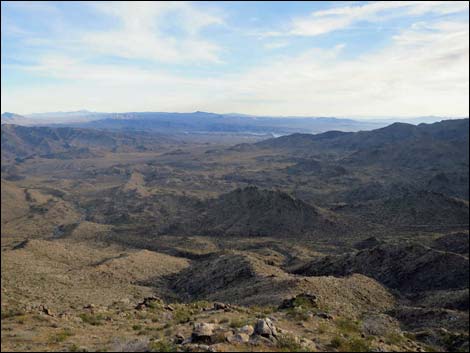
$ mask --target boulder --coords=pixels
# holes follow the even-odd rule
[[[232,337],[234,336],[234,332],[231,330],[225,332],[224,331],[223,336],[227,342],[230,342]]]
[[[247,336],[251,336],[254,332],[254,330],[253,326],[249,325],[246,325],[242,327],[238,330],[240,332],[238,333],[243,333],[249,335]]]
[[[183,334],[181,333],[177,333],[175,334],[174,343],[177,344],[182,344],[185,340],[185,338]]]
[[[231,337],[230,336],[229,342],[232,343],[248,343],[250,338],[248,334],[244,333],[238,333]]]
[[[214,310],[224,310],[229,309],[229,305],[219,302],[215,302],[213,305]]]
[[[191,338],[192,343],[211,343],[211,337],[214,333],[215,328],[213,324],[203,323],[196,323],[194,326]]]
[[[254,333],[261,336],[266,337],[268,338],[273,336],[277,336],[277,332],[276,328],[273,323],[269,318],[264,318],[266,319],[260,319],[258,320],[254,329]]]

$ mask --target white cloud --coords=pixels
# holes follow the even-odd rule
[[[271,114],[276,113],[331,115],[429,115],[433,114],[450,115],[468,115],[469,105],[469,32],[468,23],[451,23],[443,22],[427,26],[421,24],[418,28],[406,30],[395,37],[392,45],[374,53],[364,55],[356,59],[348,60],[341,59],[340,48],[335,48],[329,51],[316,50],[305,53],[301,56],[287,59],[248,73],[239,83],[240,89],[244,88],[245,96],[252,100],[251,113],[263,113],[267,106],[257,106],[255,101],[269,98],[271,102],[268,106]]]
[[[325,34],[330,32],[347,28],[358,22],[364,21],[375,22],[402,16],[415,16],[427,13],[433,13],[442,15],[460,12],[468,12],[469,7],[468,2],[456,1],[380,1],[360,5],[335,7],[330,9],[312,12],[309,16],[297,18],[293,19],[287,29],[283,31],[271,31],[264,33],[264,36],[281,36],[286,35],[309,36],[315,36]]]
[[[220,112],[236,111],[250,114],[348,116],[354,115],[375,116],[433,115],[454,116],[467,116],[469,108],[469,32],[468,23],[442,22],[430,25],[421,23],[394,36],[392,45],[374,53],[370,53],[352,60],[342,60],[343,44],[327,50],[321,49],[311,49],[299,55],[264,64],[243,73],[201,78],[170,74],[160,70],[108,65],[92,65],[68,58],[43,58],[39,64],[27,68],[45,76],[68,79],[70,83],[44,87],[40,90],[2,90],[2,104],[8,101],[11,110],[25,113],[23,107],[33,107],[37,111],[83,109],[106,111],[164,110],[171,111],[187,111],[204,110]]]
[[[221,62],[218,55],[220,48],[216,45],[202,38],[199,34],[202,29],[211,25],[223,24],[222,17],[200,10],[187,2],[144,2],[133,2],[99,3],[95,5],[97,10],[101,11],[106,16],[112,16],[119,23],[118,28],[110,31],[85,33],[81,39],[81,45],[100,53],[132,59],[142,59],[176,63],[188,61],[195,62]],[[177,35],[166,33],[163,29],[169,18],[181,33]]]
[[[3,64],[2,71],[8,74],[10,69],[21,70],[46,78],[56,78],[58,82],[35,86],[8,86],[2,77],[2,108],[20,113],[39,111],[86,109],[100,111],[185,111],[204,110],[220,112],[236,112],[265,115],[329,115],[334,116],[369,115],[469,115],[469,21],[418,22],[394,36],[391,45],[355,58],[343,59],[344,44],[327,49],[313,48],[295,56],[287,51],[277,52],[250,69],[243,72],[229,68],[222,74],[207,73],[203,78],[192,75],[195,62],[218,62],[220,49],[203,37],[202,32],[207,26],[224,24],[222,17],[187,3],[159,3],[131,4],[119,3],[117,7],[99,2],[96,9],[108,18],[116,19],[117,27],[103,32],[78,32],[66,42],[57,41],[57,50],[35,57],[35,64]],[[383,2],[318,11],[309,17],[317,20],[344,17],[348,21],[323,23],[323,31],[350,25],[359,19],[380,20],[392,6],[408,13],[438,12],[445,13],[459,11],[461,4],[398,2],[390,4]],[[161,65],[139,65],[137,60],[130,60],[123,64],[100,63],[92,60],[102,54],[133,59],[147,59],[172,63],[192,63],[189,70],[177,71],[178,66],[172,66],[172,74]],[[283,38],[267,41],[265,37],[265,49],[275,49],[290,44]],[[169,20],[179,32],[173,36],[164,31]]]

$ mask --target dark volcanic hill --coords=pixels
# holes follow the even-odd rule
[[[216,199],[209,200],[205,205],[196,219],[180,226],[176,224],[171,231],[177,233],[183,231],[187,233],[210,235],[258,236],[304,236],[316,233],[330,233],[335,232],[344,227],[338,219],[330,212],[293,198],[287,194],[279,191],[263,190],[256,187],[247,187],[222,195]]]
[[[454,289],[464,289],[469,287],[469,275],[468,258],[454,253],[438,251],[427,247],[415,244],[385,244],[362,250],[356,253],[352,253],[336,256],[328,256],[314,260],[295,271],[298,275],[323,276],[327,275],[344,276],[354,273],[360,273],[373,278],[391,288],[398,289],[404,292],[419,292],[425,290]]]
[[[344,214],[354,214],[359,216],[366,220],[391,226],[408,227],[421,227],[443,225],[455,226],[459,225],[461,226],[468,225],[469,213],[469,206],[468,201],[454,198],[438,193],[423,191],[411,192],[407,191],[400,195],[386,197],[379,199],[355,204],[344,207],[337,211]]]
[[[469,232],[456,232],[454,233],[447,234],[436,239],[431,246],[436,249],[444,251],[452,252],[460,254],[467,256],[469,255]]]
[[[446,120],[430,124],[423,124],[415,125],[403,123],[395,123],[385,127],[369,131],[350,132],[332,131],[314,135],[308,134],[294,134],[264,141],[257,143],[257,146],[265,148],[285,148],[289,149],[318,147],[324,150],[328,149],[349,150],[359,150],[367,148],[375,148],[390,144],[403,143],[408,143],[427,140],[432,140],[433,142],[444,141],[468,141],[469,131],[469,119],[456,119],[454,120]]]
[[[260,142],[255,145],[260,148],[289,150],[294,153],[305,153],[332,152],[341,153],[343,163],[355,165],[370,165],[374,164],[413,168],[418,168],[434,166],[449,166],[454,167],[455,165],[468,166],[469,160],[469,119],[456,119],[443,121],[437,123],[414,125],[402,123],[395,123],[386,127],[370,131],[363,131],[352,133],[333,131],[315,135],[303,134],[294,134]]]

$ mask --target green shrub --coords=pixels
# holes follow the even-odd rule
[[[331,341],[329,345],[331,348],[346,352],[369,352],[371,348],[368,341],[366,339],[358,338],[344,339],[336,335]]]
[[[23,310],[15,309],[7,309],[3,310],[2,308],[1,315],[1,320],[18,316],[22,316],[26,314],[25,313]]]
[[[364,339],[358,338],[354,338],[352,339],[347,341],[346,344],[345,351],[354,352],[368,352],[372,349],[371,348],[368,341]]]
[[[100,314],[95,315],[91,314],[83,313],[84,314],[80,314],[79,316],[82,320],[84,322],[94,326],[97,326],[102,324],[102,322],[101,321],[105,318]]]
[[[342,333],[357,333],[360,331],[360,327],[358,322],[350,319],[343,318],[339,318],[335,320],[335,323],[337,327],[341,332]]]
[[[385,336],[385,343],[390,344],[399,344],[403,342],[404,341],[404,337],[401,335],[397,333],[391,333]]]
[[[276,346],[279,348],[279,351],[286,352],[301,352],[306,351],[295,338],[294,336],[285,334],[287,335],[280,335],[278,338]]]
[[[77,344],[72,344],[69,349],[68,351],[71,352],[86,352],[86,349],[84,348],[82,348],[76,345]]]
[[[74,335],[72,331],[69,329],[63,329],[61,332],[55,333],[49,338],[49,342],[52,343],[59,343],[63,342],[68,338]]]
[[[172,343],[168,341],[164,340],[160,340],[162,341],[155,341],[150,343],[148,347],[148,351],[153,352],[175,352],[177,347]]]
[[[307,321],[310,317],[311,311],[306,309],[307,308],[299,307],[294,307],[286,310],[286,315],[291,319],[297,321]]]
[[[188,309],[184,307],[179,307],[181,308],[176,309],[174,313],[173,312],[173,317],[175,322],[180,324],[189,322],[191,319],[191,313]]]
[[[240,328],[248,324],[247,320],[244,318],[235,318],[231,320],[229,326],[232,328]]]
[[[335,336],[331,341],[329,345],[331,347],[336,349],[342,346],[343,342],[343,339],[341,337],[337,336]]]
[[[229,318],[225,317],[224,317],[220,319],[219,323],[222,324],[228,323],[230,322]]]

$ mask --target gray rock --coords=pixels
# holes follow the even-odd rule
[[[250,338],[248,334],[244,333],[239,333],[230,337],[228,340],[231,343],[248,343]]]
[[[256,324],[254,331],[255,334],[259,335],[264,337],[277,336],[277,332],[276,328],[273,323],[269,318],[264,318],[266,319],[259,319]]]
[[[247,336],[251,336],[254,332],[254,330],[253,326],[249,325],[246,325],[242,327],[238,330],[240,332],[238,333],[243,333],[249,335]]]
[[[196,323],[194,326],[191,338],[192,343],[199,342],[211,343],[211,337],[214,333],[215,328],[213,324],[203,323]]]
[[[225,310],[229,308],[229,305],[219,302],[215,302],[213,305],[214,310]]]

